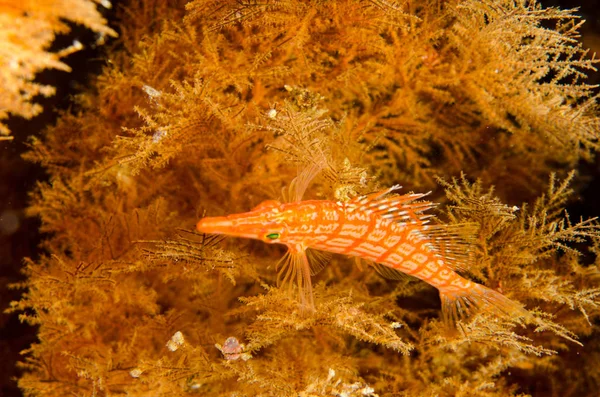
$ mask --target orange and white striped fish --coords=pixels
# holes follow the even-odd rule
[[[200,232],[258,239],[268,243],[286,244],[289,249],[282,261],[283,265],[279,274],[284,284],[295,280],[299,288],[302,304],[312,309],[313,303],[310,277],[322,268],[327,261],[325,253],[337,253],[359,257],[373,262],[377,271],[387,278],[394,278],[405,273],[420,279],[439,289],[445,321],[452,323],[471,314],[476,310],[486,310],[513,318],[530,317],[529,313],[520,305],[496,291],[464,278],[453,270],[464,268],[468,245],[439,226],[427,225],[429,216],[422,213],[436,205],[431,202],[419,200],[428,194],[411,194],[399,195],[391,194],[400,186],[395,186],[380,192],[355,198],[347,202],[320,200],[310,200],[282,203],[273,200],[265,201],[249,212],[221,217],[202,218],[196,226]]]

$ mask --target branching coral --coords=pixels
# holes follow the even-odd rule
[[[68,33],[71,29],[67,21],[82,25],[99,33],[98,43],[104,42],[106,36],[116,36],[116,31],[106,26],[106,22],[96,8],[97,3],[105,7],[111,7],[110,1],[74,0],[48,1],[14,1],[6,0],[0,3],[0,121],[4,120],[12,114],[27,118],[35,116],[41,112],[41,106],[33,102],[37,96],[50,96],[54,94],[55,88],[34,81],[36,74],[47,68],[70,71],[70,67],[60,60],[66,56],[84,47],[78,40],[68,47],[56,52],[49,49],[56,35]],[[0,139],[7,138],[10,132],[6,124],[0,123]]]
[[[45,166],[51,177],[32,192],[29,214],[41,217],[47,255],[25,264],[24,297],[10,307],[25,321],[39,325],[39,342],[27,350],[19,385],[27,395],[252,395],[262,396],[407,395],[503,396],[537,392],[532,385],[542,378],[568,376],[574,357],[595,364],[600,354],[592,339],[597,333],[600,281],[596,264],[585,264],[577,249],[600,246],[599,227],[595,219],[572,222],[564,212],[574,175],[555,177],[597,149],[598,119],[592,90],[583,77],[595,65],[575,41],[578,19],[569,11],[542,9],[532,1],[429,1],[418,4],[381,1],[193,1],[186,4],[146,0],[121,13],[122,45],[96,83],[96,90],[78,97],[78,112],[67,113],[41,138],[33,139],[27,158]],[[435,199],[444,202],[438,220],[464,229],[473,260],[465,275],[526,305],[537,319],[531,324],[481,313],[449,331],[440,320],[440,303],[435,290],[422,282],[384,280],[364,264],[338,256],[314,278],[316,312],[303,313],[285,289],[277,288],[275,266],[284,251],[258,242],[213,237],[189,232],[201,216],[246,211],[263,200],[289,196],[289,185],[301,168],[325,165],[307,192],[307,197],[345,200],[399,182],[411,190],[436,187]],[[548,386],[557,396],[587,393],[599,377],[593,369],[590,374]],[[546,195],[538,195],[548,175],[552,175]],[[169,18],[161,22],[151,9],[163,11]],[[446,192],[433,182],[436,175]]]

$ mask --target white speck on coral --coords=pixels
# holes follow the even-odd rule
[[[143,371],[142,370],[138,368],[133,368],[129,373],[131,377],[135,378],[139,378],[141,375]]]
[[[391,326],[393,329],[397,329],[402,327],[402,324],[397,322],[393,322],[392,324],[391,322]]]
[[[96,35],[95,45],[104,45],[106,41],[106,34],[103,32],[98,32]]]
[[[154,88],[150,86],[146,85],[145,84],[142,88],[146,94],[151,98],[149,99],[156,99],[162,95],[161,91],[157,90]]]
[[[271,109],[267,112],[267,116],[271,119],[275,119],[277,115],[277,110],[275,109]]]
[[[367,183],[367,174],[366,172],[362,172],[361,174],[360,181],[361,182],[359,182],[361,186],[366,187]]]
[[[173,352],[177,350],[182,346],[184,345],[185,341],[183,335],[180,331],[177,331],[167,343],[166,346],[169,350]]]
[[[183,344],[184,343],[184,339],[183,334],[179,331],[178,331],[173,335],[172,340],[179,344]]]
[[[334,369],[330,368],[328,372],[328,375],[327,382],[331,381],[334,377],[335,377],[336,373]]]
[[[112,5],[110,1],[108,0],[99,0],[100,4],[107,9],[111,9],[112,7]]]
[[[153,143],[157,143],[159,142],[167,135],[167,131],[164,129],[158,129],[154,134],[152,138]]]
[[[367,386],[363,388],[361,392],[362,392],[362,395],[371,395],[374,391],[374,389],[368,386]]]
[[[84,46],[83,45],[79,40],[74,40],[72,46],[75,50],[79,50],[83,49]]]

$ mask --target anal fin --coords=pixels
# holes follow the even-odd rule
[[[371,265],[378,274],[384,278],[392,280],[404,280],[408,281],[415,280],[415,277],[409,275],[401,271],[382,264],[372,262]]]

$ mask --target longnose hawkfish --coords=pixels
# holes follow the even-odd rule
[[[267,243],[278,243],[287,245],[288,251],[280,262],[279,277],[285,283],[297,282],[303,307],[314,308],[310,277],[322,268],[326,262],[325,253],[337,253],[358,257],[372,262],[378,272],[388,278],[398,278],[403,274],[416,277],[437,288],[441,296],[443,318],[450,323],[468,316],[478,309],[513,318],[522,318],[532,316],[520,304],[489,288],[464,278],[454,270],[464,270],[467,246],[450,233],[444,233],[443,226],[427,225],[429,216],[423,213],[434,207],[434,203],[420,200],[429,193],[393,194],[401,186],[395,186],[379,192],[354,198],[346,202],[323,200],[301,200],[305,183],[294,202],[282,203],[272,200],[265,201],[249,212],[219,217],[202,218],[196,227],[202,233],[219,234],[262,240]]]

